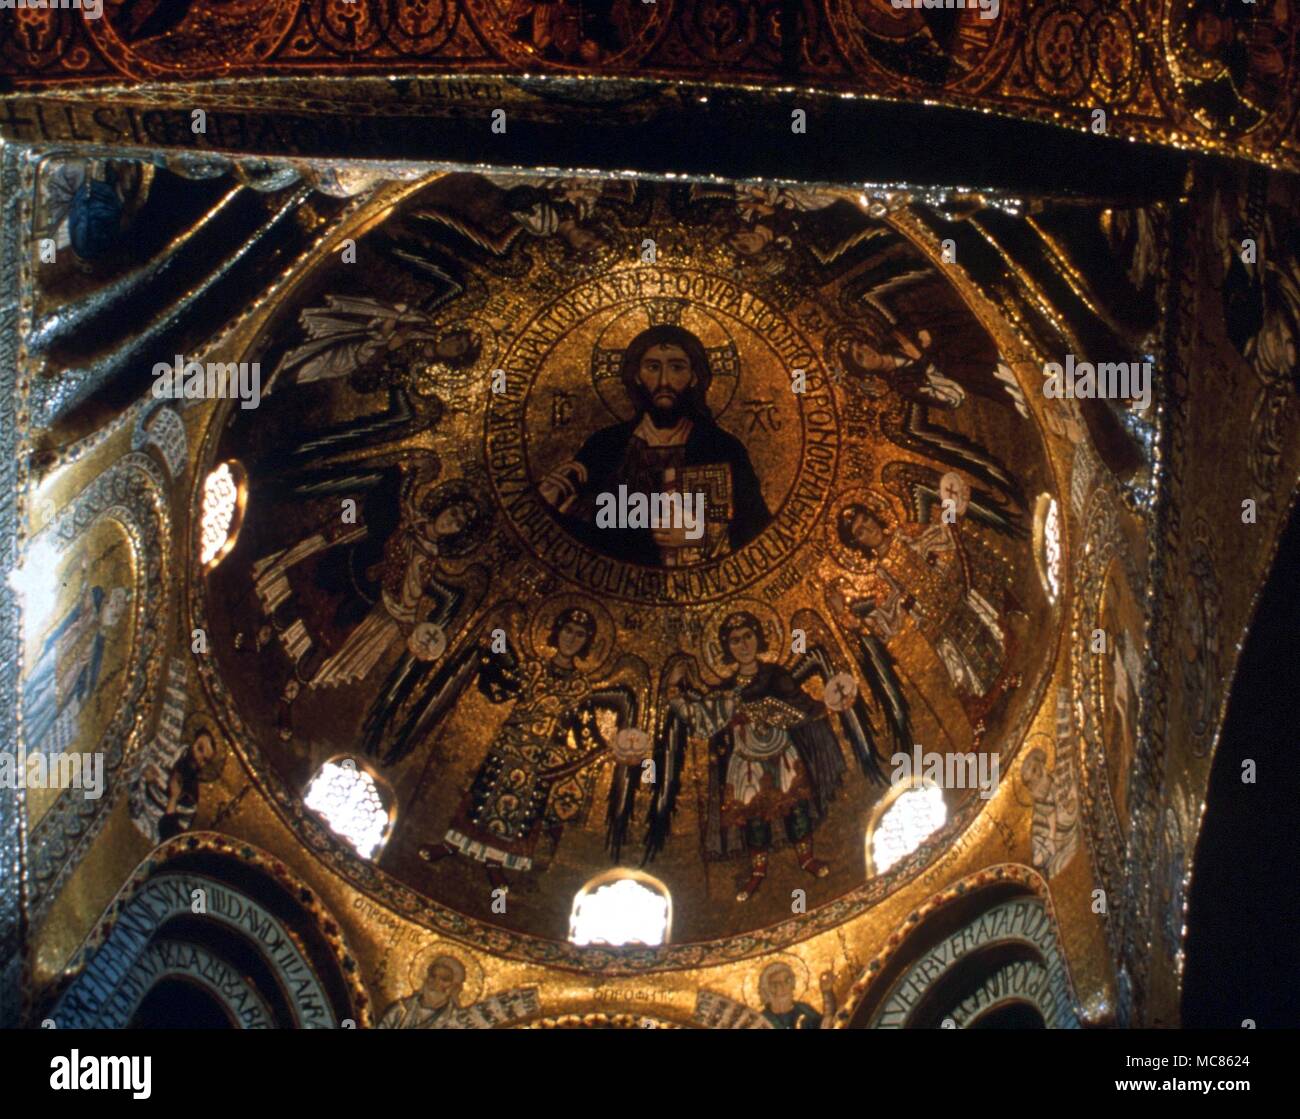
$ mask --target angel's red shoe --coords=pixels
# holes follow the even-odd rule
[[[825,862],[814,857],[812,844],[811,840],[805,840],[796,844],[796,853],[799,865],[803,870],[819,879],[827,877],[829,873],[829,865]]]
[[[751,874],[749,879],[736,896],[737,902],[744,902],[750,899],[762,885],[767,873],[767,854],[756,854],[752,857]]]

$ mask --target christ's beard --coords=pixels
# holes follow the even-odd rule
[[[649,414],[652,424],[656,427],[662,429],[670,429],[679,423],[686,411],[686,402],[683,397],[675,397],[672,406],[665,407],[655,404],[650,407]]]

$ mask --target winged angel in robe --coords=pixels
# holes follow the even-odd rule
[[[805,633],[805,652],[792,654],[786,664],[761,658],[769,646],[761,621],[751,612],[740,610],[724,617],[717,634],[721,662],[735,671],[715,686],[699,684],[694,657],[682,653],[666,663],[660,697],[661,718],[654,756],[656,777],[645,837],[645,861],[650,861],[665,846],[680,790],[690,739],[707,739],[706,787],[701,821],[703,858],[708,862],[748,857],[750,876],[735,897],[742,903],[752,897],[767,876],[770,852],[790,845],[801,868],[816,878],[826,877],[830,867],[814,855],[814,838],[848,770],[834,723],[850,748],[861,772],[871,783],[884,784],[878,731],[856,679],[832,652],[838,645],[826,622],[813,610],[796,611],[791,624]],[[859,665],[884,719],[883,732],[898,749],[912,741],[907,708],[891,657],[882,649],[878,658]],[[814,676],[822,683],[823,699],[817,700],[805,688]],[[632,813],[628,803],[619,824],[625,826]],[[615,853],[623,832],[611,837]]]
[[[421,718],[407,742],[420,742],[442,721],[471,682],[491,705],[509,706],[440,843],[421,848],[420,856],[430,863],[451,855],[466,856],[484,864],[494,885],[501,884],[500,868],[521,871],[543,869],[538,847],[544,840],[553,851],[567,827],[583,825],[589,816],[601,770],[612,763],[608,812],[612,821],[636,778],[649,736],[639,726],[648,693],[648,669],[638,657],[619,655],[608,674],[599,671],[612,657],[593,650],[610,647],[614,634],[601,634],[596,611],[571,603],[553,615],[545,641],[548,655],[527,655],[498,619],[511,608],[493,612],[479,629],[479,636],[446,661],[430,682]]]

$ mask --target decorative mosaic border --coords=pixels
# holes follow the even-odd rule
[[[359,1028],[372,1026],[369,995],[361,978],[359,966],[338,923],[316,892],[279,860],[250,844],[214,832],[191,832],[171,839],[158,846],[132,873],[65,967],[64,980],[81,974],[108,940],[123,912],[155,876],[165,871],[177,858],[202,853],[216,854],[256,868],[273,880],[292,897],[302,913],[310,919],[337,962],[339,974],[345,982]],[[305,944],[292,928],[284,928],[298,952],[307,960],[311,958]]]
[[[654,1016],[644,1016],[624,1013],[613,1014],[595,1012],[586,1014],[572,1014],[539,1018],[518,1028],[527,1029],[639,1029],[643,1028],[662,1029],[687,1029],[685,1025]]]
[[[18,312],[20,262],[24,255],[21,216],[25,197],[20,180],[23,157],[12,145],[0,141],[0,570],[9,571],[16,565],[19,540],[19,432],[18,427],[20,320]],[[14,1027],[22,1015],[24,956],[22,907],[25,839],[25,790],[0,790],[0,1028]],[[7,748],[16,743],[21,643],[18,598],[6,579],[0,579],[0,742]]]
[[[1091,650],[1092,633],[1100,627],[1099,607],[1107,570],[1118,557],[1135,596],[1144,586],[1136,566],[1124,543],[1119,521],[1120,510],[1105,487],[1092,493],[1084,518],[1084,541],[1080,552],[1080,570],[1076,573],[1071,670],[1072,722],[1077,708],[1084,712],[1083,726],[1076,727],[1078,740],[1078,768],[1088,843],[1095,879],[1111,899],[1121,897],[1123,887],[1125,838],[1109,785],[1103,717],[1104,697],[1099,693],[1095,654]],[[1119,946],[1112,921],[1103,922],[1114,956],[1119,956]],[[1137,727],[1147,700],[1144,689],[1139,689]]]
[[[157,88],[198,80],[335,76],[343,80],[397,72],[408,75],[407,85],[442,87],[463,76],[483,81],[493,75],[665,83],[711,80],[749,87],[814,90],[867,99],[916,100],[1087,130],[1097,107],[1109,114],[1108,129],[1114,135],[1206,151],[1227,152],[1276,166],[1299,166],[1296,22],[1277,28],[1272,46],[1284,70],[1271,96],[1236,97],[1250,112],[1218,122],[1198,120],[1194,102],[1206,79],[1182,60],[1189,0],[1003,0],[995,20],[969,19],[954,50],[962,62],[937,79],[925,80],[884,62],[857,12],[858,0],[808,0],[796,6],[692,0],[660,0],[651,7],[631,6],[634,26],[598,60],[549,54],[547,46],[525,42],[489,0],[450,0],[419,6],[398,0],[270,0],[258,7],[255,25],[230,30],[223,50],[212,51],[211,32],[165,60],[120,37],[113,17],[86,21],[68,12],[48,12],[22,43],[13,34],[0,40],[0,69],[20,91],[50,90],[69,95],[111,83],[154,83]],[[712,32],[710,15],[729,19],[734,32],[722,39]],[[1259,22],[1275,15],[1268,0],[1259,0]]]
[[[890,935],[884,948],[868,962],[852,985],[836,1015],[837,1024],[846,1024],[851,1021],[861,1003],[888,963],[901,954],[925,922],[953,903],[969,898],[973,893],[996,885],[1016,885],[1025,889],[1043,906],[1055,944],[1061,945],[1060,929],[1047,883],[1037,872],[1021,864],[999,864],[970,875],[931,897],[910,913],[902,925]],[[1078,1021],[1085,1020],[1065,952],[1060,951],[1060,960],[1070,999],[1070,1010]]]

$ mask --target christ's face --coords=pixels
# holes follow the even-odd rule
[[[570,621],[563,624],[556,635],[556,647],[558,652],[569,659],[577,657],[588,639],[588,631],[583,627],[575,622]]]
[[[690,386],[695,383],[695,376],[689,357],[681,347],[674,345],[656,345],[649,347],[641,359],[638,375],[641,384],[645,389],[656,412],[669,413],[676,410],[683,395]]]
[[[742,667],[751,666],[757,660],[758,648],[758,640],[754,630],[747,626],[741,626],[731,631],[727,639],[728,650],[737,663]]]

